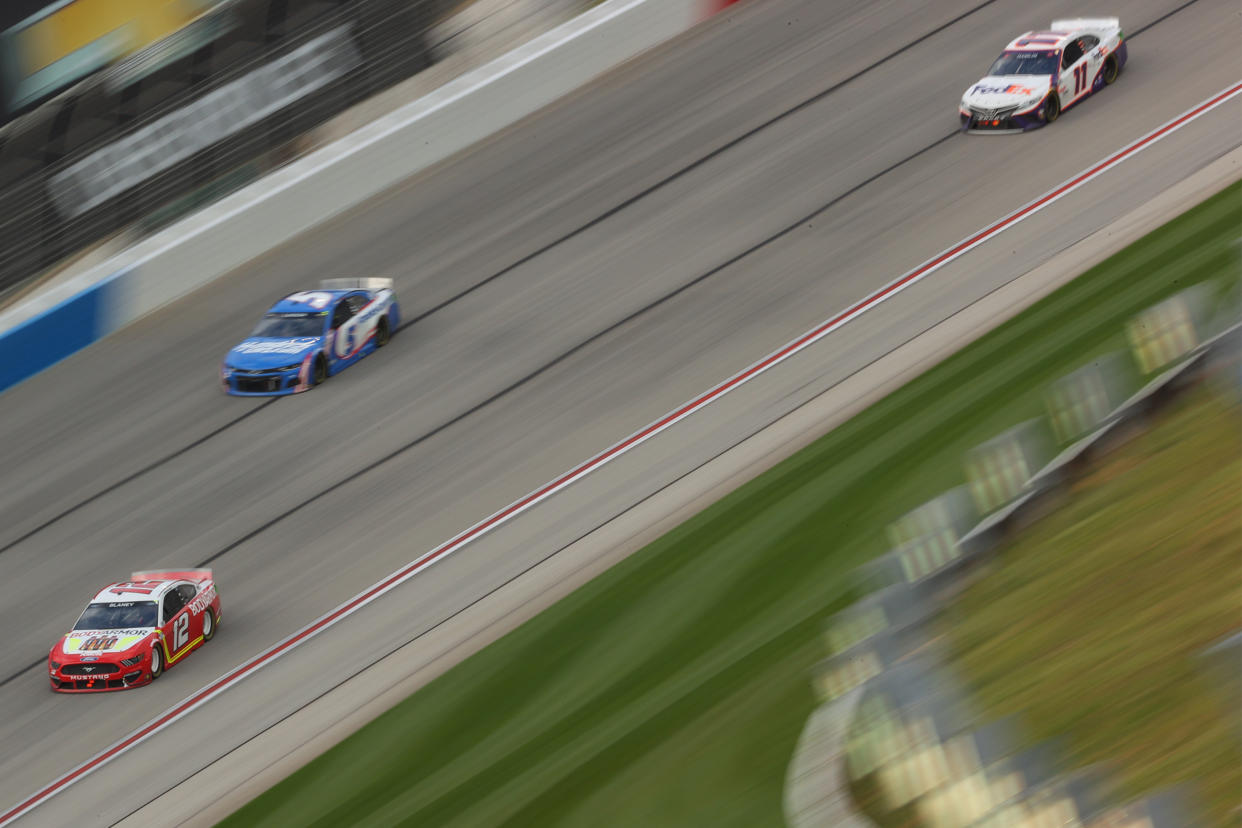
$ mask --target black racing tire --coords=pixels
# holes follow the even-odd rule
[[[1119,74],[1119,66],[1115,57],[1110,55],[1106,60],[1102,72],[1103,82],[1105,86],[1113,84],[1116,81]]]
[[[203,615],[203,621],[202,634],[203,644],[209,641],[214,637],[216,630],[216,624],[213,610],[209,607],[205,611]]]
[[[1046,123],[1050,124],[1054,122],[1059,118],[1061,111],[1061,107],[1059,97],[1056,92],[1050,92],[1045,102],[1045,106],[1044,110]]]
[[[317,386],[323,383],[327,378],[327,369],[326,360],[321,353],[315,358],[312,369],[311,386]]]
[[[385,316],[378,321],[376,332],[376,348],[382,347],[390,341],[391,335],[388,318]]]
[[[151,660],[150,671],[152,681],[158,679],[163,672],[164,668],[163,662],[163,658],[158,641],[152,648],[151,655]]]

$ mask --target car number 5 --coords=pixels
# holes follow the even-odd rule
[[[177,618],[174,623],[174,651],[180,650],[188,640],[189,617],[188,613],[184,613]]]

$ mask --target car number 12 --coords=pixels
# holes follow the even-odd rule
[[[189,617],[188,613],[184,613],[177,618],[174,623],[174,651],[180,650],[188,640]]]

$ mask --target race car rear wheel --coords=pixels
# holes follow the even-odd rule
[[[159,677],[163,671],[163,662],[162,655],[158,643],[153,646],[151,653],[151,664],[150,669],[151,677],[153,681]]]
[[[1050,124],[1058,118],[1061,110],[1059,97],[1055,92],[1049,93],[1044,106],[1045,122]]]
[[[382,347],[388,343],[391,336],[387,317],[382,317],[378,323],[376,331],[376,348]]]
[[[1103,81],[1104,85],[1110,85],[1116,81],[1119,73],[1119,66],[1114,56],[1109,56],[1106,60],[1103,69]]]
[[[204,611],[202,625],[202,636],[204,644],[214,638],[215,630],[215,618],[213,609],[209,608]]]
[[[327,378],[327,370],[326,361],[321,354],[315,358],[312,370],[312,380],[311,384],[317,386],[324,382]]]

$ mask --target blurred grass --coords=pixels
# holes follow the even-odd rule
[[[845,604],[850,570],[884,550],[883,526],[903,512],[962,480],[963,451],[1041,410],[1044,385],[1102,351],[1125,348],[1123,325],[1127,317],[1189,284],[1211,280],[1220,293],[1236,289],[1238,227],[1242,225],[1242,186],[1234,185],[1081,277],[709,508],[450,671],[227,819],[226,826],[445,825],[780,826],[784,773],[798,735],[814,704],[807,671],[823,654],[818,638],[823,618]]]
[[[975,688],[988,718],[1017,713],[1034,741],[1063,736],[1072,766],[1099,763],[1121,780],[1119,795],[1128,800],[1175,783],[1189,783],[1207,809],[1210,826],[1238,825],[1242,777],[1242,752],[1225,715],[1227,701],[1195,656],[1211,642],[1242,627],[1242,419],[1238,411],[1202,390],[1182,400],[1149,431],[1108,457],[1061,508],[1029,529],[1004,553],[1001,566],[968,589],[948,614],[946,628],[958,668]]]

